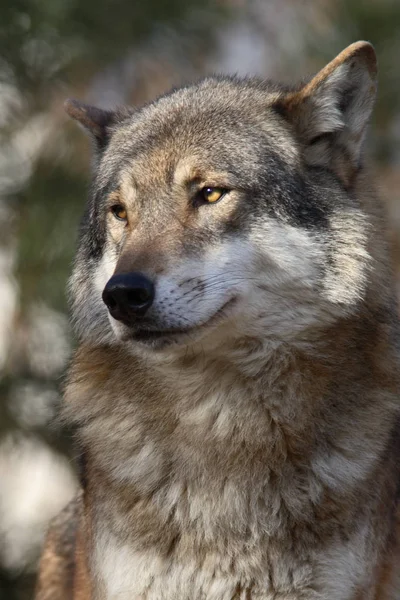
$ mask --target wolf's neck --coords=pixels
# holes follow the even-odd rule
[[[244,346],[232,349],[222,358],[191,355],[182,356],[179,360],[160,363],[156,366],[143,360],[135,360],[121,352],[100,348],[82,349],[77,355],[68,386],[66,411],[79,425],[83,445],[88,448],[98,466],[119,483],[131,484],[147,493],[150,487],[178,472],[187,483],[190,479],[208,486],[206,479],[227,479],[244,469],[250,472],[261,464],[263,469],[276,468],[299,455],[303,463],[314,448],[314,427],[322,427],[320,419],[325,391],[331,380],[330,369],[301,353],[283,345],[268,346],[268,356],[265,348],[253,348],[252,358]],[[262,473],[252,473],[260,478]]]

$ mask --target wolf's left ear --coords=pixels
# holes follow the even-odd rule
[[[64,108],[68,115],[79,122],[91,135],[94,139],[98,147],[101,148],[107,144],[110,133],[110,128],[118,119],[117,112],[106,110],[91,106],[74,99],[67,99],[64,104]]]
[[[342,171],[347,161],[353,169],[359,167],[362,148],[367,125],[372,111],[377,87],[377,65],[375,52],[371,43],[360,41],[349,46],[305,85],[297,91],[286,95],[278,102],[277,107],[294,125],[305,148],[305,158],[308,163],[317,166],[327,166]]]

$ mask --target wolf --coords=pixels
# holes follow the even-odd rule
[[[384,209],[376,195],[363,146],[377,88],[377,66],[374,48],[367,42],[353,43],[310,80],[288,87],[255,78],[213,76],[173,91],[140,108],[108,111],[69,100],[65,110],[89,132],[94,146],[94,173],[69,290],[74,324],[79,342],[66,382],[63,418],[76,428],[82,474],[82,492],[51,526],[41,562],[35,599],[86,600],[400,600],[399,494],[400,488],[399,318]]]

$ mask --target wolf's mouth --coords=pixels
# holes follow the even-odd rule
[[[150,343],[160,341],[166,343],[175,341],[179,341],[180,338],[186,338],[188,342],[192,336],[197,337],[198,333],[211,327],[215,327],[223,318],[227,316],[227,310],[233,307],[237,300],[235,296],[228,301],[210,318],[207,321],[189,328],[171,328],[161,329],[139,328],[129,332],[129,335],[125,338],[135,342]]]

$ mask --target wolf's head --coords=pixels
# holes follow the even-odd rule
[[[271,337],[287,340],[314,335],[316,330],[356,310],[366,291],[370,266],[369,245],[369,215],[359,191],[363,168],[362,153],[364,136],[376,93],[376,60],[372,45],[361,41],[349,47],[305,85],[290,89],[254,79],[213,77],[172,92],[136,111],[108,112],[73,101],[67,102],[67,112],[89,129],[97,147],[92,191],[82,226],[78,253],[70,287],[74,317],[79,336],[93,341],[162,349],[173,344],[182,347],[200,338],[223,344],[229,336]]]

